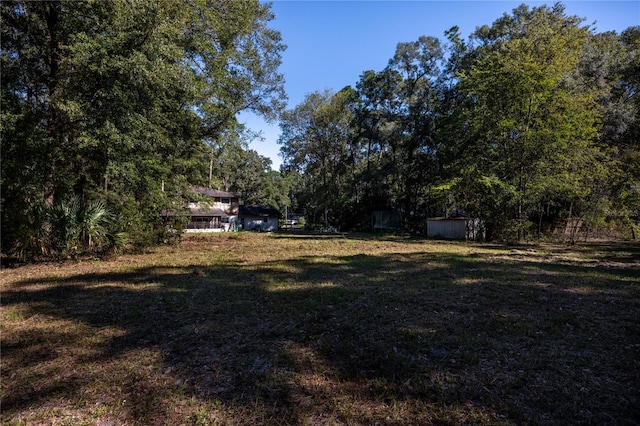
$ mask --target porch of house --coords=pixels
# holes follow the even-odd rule
[[[184,231],[190,233],[215,232],[229,232],[237,230],[237,216],[227,214],[223,211],[219,209],[205,209],[191,208],[191,214],[189,222],[184,226]]]

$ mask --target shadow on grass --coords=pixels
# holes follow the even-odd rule
[[[301,231],[297,230],[280,230],[273,234],[276,239],[286,239],[303,241],[304,240],[316,240],[339,239],[343,239],[365,241],[393,241],[407,243],[424,243],[425,237],[409,235],[402,233],[381,233],[359,232],[329,232],[311,231],[305,230]]]
[[[51,401],[67,399],[95,404],[95,392],[110,395],[99,402],[131,423],[167,423],[181,418],[166,401],[195,400],[226,422],[284,424],[323,423],[390,424],[421,423],[632,423],[640,418],[640,323],[640,280],[637,262],[609,268],[505,250],[499,252],[464,255],[421,253],[395,253],[388,255],[304,256],[283,261],[252,264],[228,262],[221,266],[145,267],[124,273],[82,274],[61,278],[23,280],[2,294],[2,307],[15,309],[23,317],[41,316],[44,320],[64,323],[59,329],[32,327],[28,335],[3,337],[2,357],[4,384],[2,405],[5,419]],[[601,251],[608,261],[614,261],[617,253]],[[68,366],[61,372],[61,357]]]

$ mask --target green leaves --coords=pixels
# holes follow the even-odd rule
[[[40,203],[32,204],[19,224],[14,248],[21,258],[30,258],[43,255],[51,255],[62,258],[75,257],[82,254],[99,253],[108,249],[123,248],[127,243],[127,233],[116,231],[112,215],[104,204],[99,201],[83,202],[80,198],[73,196],[58,201],[51,206],[45,206]]]
[[[454,211],[484,218],[490,236],[518,240],[542,233],[567,220],[588,224],[603,223],[608,211],[618,204],[622,212],[637,209],[637,140],[639,117],[636,74],[640,31],[631,28],[622,35],[596,34],[577,17],[566,15],[562,3],[549,7],[520,6],[488,26],[478,28],[466,43],[455,26],[445,33],[450,43],[444,47],[436,37],[420,37],[417,41],[399,43],[387,67],[380,71],[365,71],[347,98],[346,108],[337,108],[339,95],[315,93],[283,117],[281,144],[286,166],[301,174],[301,183],[296,196],[308,209],[307,216],[318,220],[322,209],[344,224],[365,223],[362,218],[379,209],[393,209],[405,213],[405,227],[420,230],[422,218]]]
[[[283,46],[279,33],[267,26],[273,17],[268,7],[255,0],[227,1],[198,0],[184,4],[169,0],[109,1],[2,2],[2,147],[3,153],[2,188],[4,244],[15,236],[17,218],[29,206],[42,200],[49,207],[74,194],[86,199],[101,200],[116,212],[122,223],[137,222],[140,229],[157,228],[159,211],[174,202],[181,186],[201,180],[209,167],[202,157],[205,138],[217,139],[226,131],[235,131],[237,113],[247,109],[272,119],[282,107],[284,96],[282,75],[278,71]],[[154,242],[141,235],[140,244]],[[162,192],[162,181],[173,191]]]
[[[478,173],[499,177],[502,187],[512,187],[513,191],[502,192],[508,203],[498,203],[500,210],[510,205],[511,211],[488,211],[485,215],[523,220],[531,215],[546,197],[562,198],[569,203],[587,196],[590,192],[588,175],[599,169],[598,165],[607,158],[600,155],[596,144],[597,126],[600,119],[594,93],[585,87],[576,88],[573,84],[573,79],[588,32],[576,19],[565,16],[562,7],[529,9],[522,7],[515,10],[513,17],[504,17],[489,28],[477,32],[475,37],[486,42],[478,50],[478,60],[461,78],[461,86],[472,98],[469,115],[474,116],[473,131],[481,148],[474,151],[482,156],[482,161],[475,157],[467,160],[480,165]],[[565,193],[557,192],[560,187],[565,188]]]
[[[308,218],[326,227],[337,222],[348,204],[345,201],[353,189],[354,146],[352,122],[353,118],[350,106],[353,99],[352,89],[348,87],[334,94],[329,91],[312,93],[306,96],[304,101],[293,109],[284,113],[280,124],[282,133],[278,141],[282,146],[281,153],[284,159],[283,169],[292,174],[300,174],[300,179],[294,194],[299,204],[306,209]]]

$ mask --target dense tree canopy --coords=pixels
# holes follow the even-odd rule
[[[321,220],[327,227],[330,220],[337,220],[339,213],[350,207],[345,198],[351,191],[348,181],[350,177],[348,173],[351,135],[351,117],[344,104],[349,100],[350,89],[346,89],[334,95],[329,92],[309,94],[302,103],[294,109],[283,114],[281,123],[282,133],[280,140],[287,142],[284,148],[285,156],[285,168],[300,175],[302,179],[297,183],[302,187],[298,195],[310,215]]]
[[[232,1],[197,0],[185,3],[168,0],[116,1],[64,1],[2,1],[2,215],[3,245],[7,246],[25,230],[28,238],[33,219],[24,214],[38,202],[50,207],[74,194],[84,200],[103,200],[115,214],[114,227],[129,231],[138,242],[153,240],[153,233],[160,230],[158,212],[180,194],[187,183],[204,183],[208,164],[206,140],[217,140],[237,127],[236,114],[247,109],[273,120],[284,104],[283,77],[278,71],[283,44],[279,33],[266,25],[273,17],[268,6],[252,0]]]
[[[365,70],[353,87],[309,94],[302,103],[284,112],[283,76],[278,71],[284,46],[279,33],[270,27],[270,6],[254,0],[231,1],[195,0],[185,3],[168,0],[115,1],[13,1],[1,2],[1,58],[2,144],[1,195],[3,247],[25,254],[103,249],[127,241],[142,245],[162,241],[164,230],[159,211],[179,207],[189,184],[205,185],[243,194],[245,202],[291,208],[305,213],[311,225],[370,230],[372,212],[383,209],[401,214],[403,229],[424,232],[426,217],[465,214],[484,219],[488,237],[515,239],[538,237],[560,229],[573,240],[578,227],[602,227],[613,222],[626,226],[634,238],[640,214],[640,26],[621,32],[597,33],[579,18],[566,15],[563,5],[517,8],[463,39],[455,26],[445,33],[445,40],[424,36],[415,41],[401,42],[384,70]],[[240,111],[251,111],[271,120],[280,119],[282,172],[271,171],[271,161],[248,148],[248,140],[258,137],[236,121]]]
[[[596,145],[598,113],[593,88],[575,85],[571,76],[578,64],[581,50],[587,39],[587,29],[579,26],[580,20],[564,17],[562,8],[558,6],[551,10],[544,8],[530,10],[521,5],[511,16],[504,16],[491,27],[480,27],[474,36],[479,44],[473,66],[460,72],[461,88],[470,98],[465,110],[467,130],[463,136],[472,139],[458,155],[472,155],[461,172],[457,191],[465,195],[461,200],[470,212],[490,219],[495,225],[521,233],[531,215],[550,202],[566,201],[571,202],[587,197],[595,174],[603,172],[598,169],[602,160]],[[481,196],[482,205],[475,204]]]
[[[573,224],[567,235],[574,240],[577,228],[603,226],[605,220],[637,221],[639,212],[638,79],[640,44],[637,26],[622,33],[597,34],[579,18],[565,15],[564,5],[559,4],[532,8],[523,5],[497,19],[491,26],[480,27],[464,42],[456,27],[446,32],[447,43],[432,37],[421,37],[415,42],[399,43],[385,70],[364,72],[355,86],[334,94],[311,93],[303,103],[283,115],[281,141],[285,167],[304,175],[296,197],[306,200],[307,212],[318,221],[317,210],[324,205],[324,221],[340,226],[369,228],[373,210],[392,210],[402,214],[405,229],[422,231],[426,217],[465,213],[485,220],[489,237],[521,239],[549,232],[562,223]]]
[[[261,136],[241,126],[234,131],[229,131],[217,138],[210,146],[210,170],[208,186],[240,194],[245,204],[266,205],[279,209],[290,204],[289,194],[291,185],[290,180],[271,168],[272,160],[263,156],[257,152],[248,148],[249,139],[261,138]]]

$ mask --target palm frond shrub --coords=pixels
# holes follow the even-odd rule
[[[50,232],[50,228],[48,220],[48,211],[43,203],[34,203],[28,208],[20,218],[20,222],[17,227],[13,249],[17,256],[22,259],[38,256],[45,256],[49,253],[50,245],[49,238]]]
[[[101,248],[110,241],[107,237],[109,233],[108,226],[111,221],[109,212],[105,205],[100,201],[93,201],[86,203],[81,203],[76,213],[76,223],[78,234],[78,239],[81,245],[86,249],[90,251]]]
[[[66,257],[72,257],[79,254],[79,228],[77,222],[78,211],[80,208],[80,199],[74,196],[64,198],[52,205],[49,209],[49,220],[51,228],[51,234],[52,251],[57,254]]]
[[[83,254],[98,253],[126,248],[128,244],[128,234],[118,229],[109,210],[102,201],[85,201],[74,195],[62,199],[48,207],[43,204],[34,204],[24,216],[24,220],[19,229],[18,236],[15,246],[16,255],[23,259],[38,256],[54,256],[60,258],[70,258]]]

